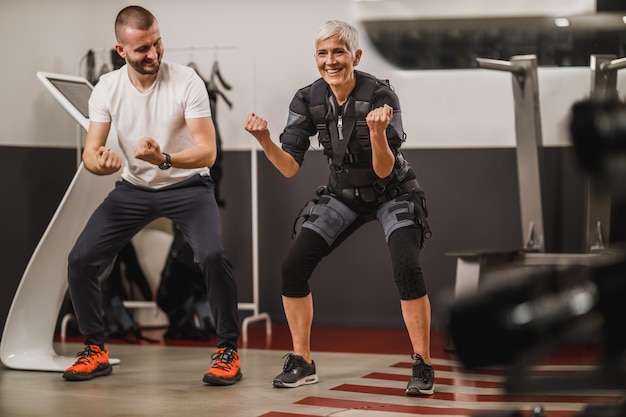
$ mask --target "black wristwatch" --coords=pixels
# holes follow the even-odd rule
[[[172,163],[171,162],[171,156],[167,153],[163,153],[163,155],[165,155],[166,160],[158,166],[162,170],[166,170],[170,168],[171,168]]]

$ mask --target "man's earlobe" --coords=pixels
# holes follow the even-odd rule
[[[118,54],[121,57],[125,59],[125,56],[122,45],[117,44],[116,43],[115,48]]]

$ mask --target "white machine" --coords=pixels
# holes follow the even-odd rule
[[[36,248],[24,272],[7,317],[0,345],[0,360],[6,366],[14,369],[52,371],[62,371],[74,362],[75,358],[58,355],[54,349],[53,340],[58,314],[67,289],[67,255],[91,214],[112,188],[120,175],[100,176],[90,175],[81,163],[52,219]],[[39,72],[37,77],[68,113],[86,130],[89,124],[88,113],[88,100],[93,87],[86,79],[76,76]],[[110,134],[106,144],[119,152],[117,140],[114,134]],[[115,365],[121,361],[111,358],[110,362]]]

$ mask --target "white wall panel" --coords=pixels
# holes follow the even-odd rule
[[[245,150],[254,145],[253,139],[242,128],[246,115],[252,110],[267,118],[275,141],[287,118],[287,107],[296,89],[313,81],[318,75],[313,58],[313,42],[315,31],[327,19],[344,19],[358,25],[357,3],[350,0],[325,0],[294,2],[289,0],[235,0],[228,2],[213,0],[149,0],[144,3],[159,19],[166,51],[165,58],[186,64],[193,59],[204,74],[209,75],[213,61],[218,58],[224,76],[233,86],[233,90],[226,92],[235,105],[231,110],[221,102],[217,116],[226,150]],[[0,146],[75,147],[77,133],[75,124],[38,82],[35,75],[37,71],[79,74],[81,60],[89,49],[95,49],[99,64],[114,44],[113,24],[116,13],[128,3],[116,0],[104,2],[73,0],[43,1],[3,0],[0,4],[0,41],[5,58],[0,79]],[[428,148],[507,147],[515,145],[510,74],[486,70],[398,71],[382,60],[362,33],[363,57],[359,69],[390,79],[396,88],[403,106],[405,128],[409,135],[407,147]],[[584,96],[589,89],[588,68],[541,68],[539,79],[545,145],[566,145],[565,117],[572,101]],[[566,0],[558,3],[583,9],[590,2]],[[209,46],[228,47],[216,51],[204,49]],[[544,0],[536,0],[532,4],[544,4]],[[620,74],[620,87],[624,77]]]

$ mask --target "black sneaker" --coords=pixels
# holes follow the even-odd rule
[[[432,395],[434,392],[434,372],[433,367],[425,363],[422,357],[418,354],[414,353],[410,357],[415,360],[413,367],[412,376],[407,385],[406,391],[406,395],[411,396],[417,396]]]
[[[294,388],[303,385],[313,384],[318,382],[318,378],[316,374],[315,362],[312,360],[310,365],[303,357],[290,353],[285,355],[286,359],[283,368],[283,372],[274,378],[273,382],[273,386],[279,388]]]

